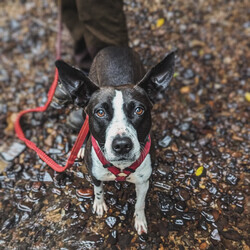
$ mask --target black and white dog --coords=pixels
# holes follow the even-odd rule
[[[60,81],[69,93],[75,105],[84,108],[89,118],[89,125],[91,135],[87,143],[85,153],[85,160],[87,168],[93,179],[95,199],[94,198],[93,210],[97,215],[102,216],[107,207],[104,200],[103,181],[125,180],[135,184],[137,198],[135,206],[135,227],[139,235],[143,232],[147,233],[147,224],[145,216],[145,199],[149,186],[149,180],[152,170],[152,151],[150,135],[151,123],[151,110],[159,92],[165,90],[169,84],[173,76],[174,70],[174,52],[169,53],[162,61],[145,74],[143,66],[137,54],[128,48],[113,47],[109,47],[100,51],[95,58],[91,67],[88,78],[82,71],[70,66],[61,60],[56,61],[56,67],[58,68]]]

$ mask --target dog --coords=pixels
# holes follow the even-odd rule
[[[138,234],[147,233],[147,224],[145,214],[145,200],[149,185],[149,179],[152,172],[153,158],[152,160],[153,151],[150,134],[151,126],[151,110],[160,93],[166,89],[171,81],[174,71],[175,52],[173,51],[166,55],[164,59],[145,74],[144,68],[138,54],[129,48],[117,47],[108,47],[101,50],[94,59],[88,77],[80,70],[69,65],[60,59],[55,63],[59,73],[59,79],[71,97],[74,104],[84,109],[89,118],[90,136],[86,145],[84,157],[87,168],[92,178],[94,186],[94,193],[93,212],[100,216],[108,209],[104,199],[103,182],[110,181],[127,181],[135,184],[136,194],[135,215],[135,228]]]

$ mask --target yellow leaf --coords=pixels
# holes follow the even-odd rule
[[[165,22],[165,19],[163,18],[159,18],[161,19],[158,19],[156,24],[156,28],[160,28]]]
[[[186,94],[190,92],[190,87],[189,86],[185,86],[180,89],[181,94]]]
[[[201,166],[196,170],[195,174],[196,176],[200,176],[203,172],[204,168],[205,167]]]
[[[250,92],[246,92],[245,94],[245,98],[249,103],[250,101]]]

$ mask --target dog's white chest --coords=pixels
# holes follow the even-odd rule
[[[136,170],[135,172],[130,174],[127,178],[126,181],[133,183],[142,183],[148,180],[152,172],[151,162],[151,158],[149,154],[148,154],[142,163]],[[104,168],[102,164],[98,158],[95,151],[93,147],[92,147],[91,151],[92,161],[92,173],[97,180],[104,181],[114,181],[117,177],[108,170],[109,169]]]

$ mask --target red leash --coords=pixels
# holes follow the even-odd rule
[[[34,112],[42,112],[46,111],[52,100],[58,81],[58,72],[56,68],[53,82],[51,87],[48,93],[48,98],[46,104],[43,106],[31,109],[25,110],[20,112],[15,122],[15,129],[17,137],[21,140],[24,141],[27,146],[28,147],[36,152],[41,159],[45,162],[53,169],[58,172],[63,172],[68,168],[72,166],[77,156],[79,150],[83,144],[88,134],[89,130],[88,115],[80,131],[76,141],[73,147],[70,155],[67,161],[65,166],[61,166],[52,159],[44,152],[36,146],[36,144],[26,138],[20,125],[20,121],[21,117],[27,113]],[[59,1],[58,29],[56,47],[56,58],[59,59],[61,52],[61,2]]]

